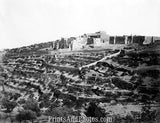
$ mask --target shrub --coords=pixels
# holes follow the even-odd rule
[[[12,112],[12,110],[16,107],[17,103],[15,101],[11,101],[5,98],[3,99],[2,100],[2,106],[5,106],[3,107],[7,109],[6,112],[8,113]]]
[[[36,113],[30,110],[22,110],[24,111],[20,111],[19,114],[16,115],[16,120],[20,122],[22,121],[31,120],[32,122],[33,123],[33,120],[36,119]]]
[[[38,104],[36,100],[32,99],[28,99],[25,103],[23,107],[24,107],[25,110],[30,110],[36,113],[37,116],[40,116],[40,109]]]

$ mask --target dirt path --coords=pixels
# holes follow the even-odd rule
[[[107,59],[107,58],[111,58],[119,55],[121,51],[121,49],[119,52],[106,56],[103,58],[95,62],[91,63],[87,65],[85,65],[81,67],[79,67],[79,70],[83,69],[81,68],[89,67],[95,65],[99,62],[101,62]]]

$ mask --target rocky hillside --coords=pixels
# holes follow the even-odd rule
[[[71,52],[66,53],[58,51],[51,55],[47,50],[41,50],[48,47],[47,45],[40,44],[27,47],[12,49],[7,51],[3,59],[3,65],[1,65],[1,85],[3,88],[1,96],[1,112],[7,111],[7,107],[4,103],[4,100],[8,100],[8,102],[15,102],[16,104],[11,112],[13,113],[13,117],[16,117],[19,113],[19,109],[16,113],[16,108],[23,110],[28,110],[25,106],[31,101],[36,103],[39,110],[28,109],[37,113],[35,121],[40,122],[43,120],[48,120],[48,116],[65,116],[66,113],[74,116],[101,117],[112,117],[113,121],[112,122],[118,123],[131,122],[139,122],[141,121],[146,122],[150,121],[155,122],[159,120],[160,116],[159,104],[160,98],[160,58],[159,45],[152,44],[147,46],[130,45],[121,50],[113,50],[109,49],[97,50],[90,50]]]

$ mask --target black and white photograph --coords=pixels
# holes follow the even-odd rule
[[[0,123],[160,123],[160,0],[0,0]]]

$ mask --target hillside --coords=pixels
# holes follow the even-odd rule
[[[1,91],[1,113],[5,112],[6,108],[3,104],[3,99],[6,97],[8,101],[14,102],[17,104],[12,112],[14,118],[19,112],[14,110],[21,108],[26,110],[24,106],[30,100],[37,103],[39,110],[40,116],[38,115],[35,121],[40,122],[44,122],[48,120],[48,116],[66,116],[65,113],[75,116],[100,117],[112,117],[114,123],[135,122],[137,123],[141,121],[148,123],[149,121],[152,122],[158,121],[160,117],[159,103],[160,99],[160,58],[159,45],[152,44],[139,46],[140,45],[127,45],[122,49],[117,48],[103,49],[98,49],[92,48],[79,51],[71,51],[55,50],[51,54],[50,50],[43,50],[49,48],[52,44],[51,42],[45,43],[7,50],[3,58],[3,64],[1,64],[1,84],[4,88]],[[91,113],[90,109],[94,105],[98,108]]]

